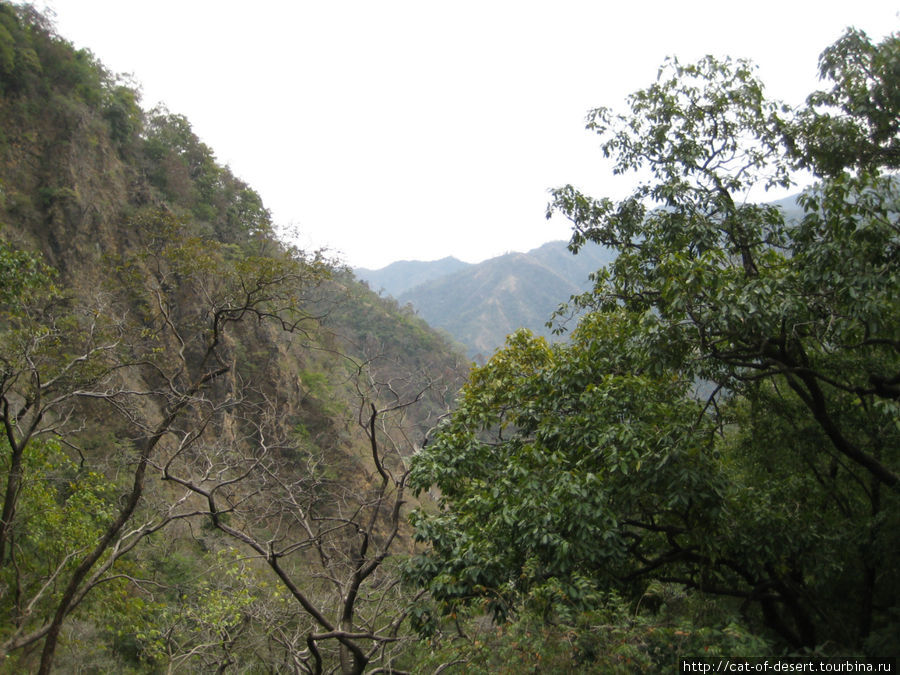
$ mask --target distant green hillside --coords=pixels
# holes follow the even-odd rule
[[[401,304],[411,304],[419,315],[432,326],[445,331],[465,346],[470,357],[480,360],[488,357],[504,343],[506,336],[520,328],[527,328],[540,335],[549,335],[546,323],[562,302],[590,288],[589,275],[612,260],[608,252],[599,246],[586,247],[577,255],[571,254],[565,241],[554,241],[525,253],[510,253],[469,266],[450,257],[436,262],[400,262],[376,271],[356,270],[357,275],[377,290],[379,285],[391,294],[391,289],[403,289],[396,296]],[[423,283],[416,280],[431,278]]]
[[[428,324],[445,332],[465,347],[470,358],[483,362],[504,343],[506,337],[519,328],[526,328],[538,335],[553,337],[547,323],[558,308],[573,296],[592,289],[589,275],[612,262],[613,252],[594,244],[585,245],[577,255],[572,254],[566,241],[553,241],[525,253],[510,253],[475,264],[468,264],[450,256],[434,262],[400,261],[378,270],[356,269],[354,273],[374,290],[391,295],[402,305],[410,304]],[[795,195],[774,202],[790,221],[799,219],[803,213]]]

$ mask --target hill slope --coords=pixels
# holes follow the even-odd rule
[[[440,277],[449,275],[467,268],[470,265],[451,256],[442,259],[434,261],[397,261],[383,268],[375,270],[364,268],[353,269],[356,276],[368,283],[371,288],[377,292],[383,291],[397,299],[405,292],[419,285]]]
[[[158,672],[169,669],[203,673],[226,667],[272,673],[287,663],[308,672],[352,659],[360,670],[400,649],[405,634],[385,640],[386,652],[370,653],[372,641],[333,635],[335,626],[347,627],[347,635],[382,635],[401,612],[395,582],[381,561],[411,546],[404,521],[406,460],[450,401],[466,370],[464,358],[419,318],[357,282],[347,270],[317,253],[301,251],[279,240],[260,195],[222,166],[181,115],[140,109],[138,92],[117,81],[86,51],[75,51],[35,9],[0,2],[0,428],[0,653],[9,672]]]
[[[410,303],[429,324],[444,331],[465,346],[470,357],[480,360],[489,356],[502,345],[507,335],[520,328],[526,328],[538,334],[550,336],[546,324],[555,310],[573,295],[588,289],[590,273],[610,262],[611,258],[605,250],[595,245],[587,246],[577,255],[572,255],[564,241],[554,241],[525,253],[510,253],[472,265],[464,265],[454,272],[445,273],[447,259],[433,263],[396,263],[379,271],[356,270],[356,274],[376,288],[380,282],[388,290],[387,277],[391,288],[407,288],[396,296],[401,304]],[[416,284],[416,279],[432,277],[429,281]]]

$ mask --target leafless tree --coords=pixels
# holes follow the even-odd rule
[[[404,426],[404,415],[422,398],[432,383],[404,395],[389,382],[379,382],[368,367],[358,363],[357,380],[358,407],[357,426],[366,440],[367,456],[347,454],[342,476],[328,475],[333,467],[322,465],[322,458],[279,430],[277,401],[265,400],[226,421],[233,433],[210,434],[211,440],[189,458],[181,451],[173,452],[159,468],[165,478],[203,498],[212,524],[265,562],[300,608],[303,618],[298,632],[274,636],[288,653],[297,672],[321,673],[336,667],[343,673],[360,673],[375,663],[386,672],[397,672],[392,665],[407,609],[399,594],[400,577],[384,564],[390,555],[403,546],[403,509],[408,472],[406,459],[415,445]]]

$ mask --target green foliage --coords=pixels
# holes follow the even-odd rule
[[[37,440],[31,443],[24,459],[14,524],[5,533],[10,545],[9,561],[0,566],[0,585],[4,591],[0,597],[2,637],[7,638],[13,627],[34,626],[55,606],[67,576],[76,564],[78,554],[96,540],[114,509],[113,499],[114,489],[107,477],[81,467],[68,458],[57,442]],[[7,475],[11,465],[9,444],[5,440],[0,443],[0,470]]]
[[[10,189],[22,206],[26,198],[46,211],[63,197],[70,198],[70,205],[92,212],[98,209],[95,171],[103,172],[102,183],[123,169],[131,175],[132,192],[117,207],[143,205],[164,200],[177,212],[191,217],[195,234],[229,243],[266,245],[272,231],[271,216],[256,192],[217,163],[212,150],[195,136],[187,119],[159,108],[146,115],[139,105],[140,93],[128,80],[109,74],[88,50],[75,51],[68,42],[56,35],[48,21],[30,6],[17,7],[4,2],[0,6],[0,90],[10,94],[0,107],[2,127],[26,142],[35,156],[60,151],[53,144],[69,145],[73,171],[60,171],[52,161],[41,172],[41,185],[27,180],[21,185],[22,172],[11,174]],[[110,154],[129,163],[127,167],[110,165]],[[156,189],[163,200],[152,195]]]
[[[143,127],[143,112],[139,105],[139,97],[135,89],[120,85],[113,88],[108,92],[107,99],[104,110],[104,116],[109,124],[111,139],[122,148],[132,144],[137,134],[141,132]]]
[[[271,216],[257,192],[231,174],[230,170],[217,164],[212,150],[193,133],[190,123],[184,116],[170,113],[164,109],[156,109],[150,113],[144,131],[145,138],[143,150],[147,160],[147,173],[152,184],[162,192],[165,197],[186,209],[204,228],[201,233],[227,243],[243,243],[249,239],[270,236],[272,229]]]
[[[210,560],[202,561],[211,567],[201,568],[196,557],[187,563],[194,575],[173,587],[167,600],[146,608],[153,617],[145,617],[140,630],[134,635],[142,659],[148,662],[205,671],[217,664],[227,663],[231,659],[235,644],[247,627],[247,618],[266,586],[245,565],[235,550],[222,549]],[[198,644],[204,645],[204,649],[195,649]]]
[[[0,7],[0,91],[14,93],[25,87],[30,78],[40,74],[42,70],[40,60],[29,37],[28,30],[24,27],[16,9],[7,3],[3,3]]]
[[[519,611],[564,620],[596,607],[598,594],[615,592],[635,604],[655,582],[676,582],[700,597],[740,598],[744,623],[787,649],[825,648],[837,653],[876,653],[886,634],[897,629],[898,576],[889,552],[898,548],[900,454],[900,258],[898,182],[883,170],[896,168],[896,35],[877,46],[852,31],[822,55],[822,73],[836,83],[830,94],[816,93],[797,111],[767,100],[750,64],[706,58],[695,65],[666,62],[653,85],[630,96],[626,115],[598,108],[588,118],[616,172],[642,171],[648,177],[625,200],[592,199],[570,185],[554,191],[549,211],[562,213],[574,223],[573,252],[590,240],[618,250],[616,261],[595,275],[595,290],[572,301],[585,315],[566,346],[552,347],[520,334],[469,379],[453,415],[413,463],[412,486],[439,489],[438,513],[415,512],[416,535],[431,547],[411,562],[409,574],[432,594],[444,614],[481,603],[498,618]],[[777,207],[749,202],[750,190],[789,185],[793,169],[810,166],[825,178],[799,198],[805,215],[790,222]]]
[[[685,526],[685,507],[697,507],[689,516],[692,527],[706,527],[707,511],[719,509],[722,479],[713,460],[713,431],[698,402],[687,396],[688,385],[671,374],[651,375],[629,354],[640,323],[634,316],[595,314],[582,321],[568,345],[549,346],[520,332],[485,366],[473,372],[460,397],[456,411],[429,446],[415,458],[411,486],[422,491],[432,484],[440,488],[441,515],[414,517],[419,537],[430,542],[434,550],[418,559],[413,572],[426,582],[432,594],[452,607],[455,601],[487,593],[491,610],[501,617],[510,607],[523,603],[543,611],[558,611],[567,604],[579,609],[591,604],[594,587],[631,572],[631,521],[652,512],[659,528]]]
[[[21,313],[36,292],[54,292],[52,281],[55,271],[44,263],[39,256],[13,247],[4,239],[0,239],[0,311],[4,317]]]
[[[0,420],[5,435],[0,472],[4,480],[0,537],[0,601],[0,644],[23,670],[35,666],[22,648],[44,638],[45,652],[54,626],[70,649],[98,638],[103,642],[90,652],[95,663],[191,663],[203,668],[230,660],[235,649],[255,651],[246,644],[259,641],[270,593],[251,594],[259,580],[242,577],[227,587],[207,587],[190,577],[190,587],[160,602],[148,602],[146,588],[165,589],[180,585],[175,569],[147,582],[146,558],[127,555],[146,537],[185,518],[205,515],[158,486],[151,501],[141,499],[148,487],[147,464],[167,468],[184,457],[192,468],[216,456],[215,438],[225,436],[238,446],[251,445],[267,396],[280,396],[274,361],[257,365],[235,364],[236,343],[261,335],[275,353],[286,345],[276,341],[275,329],[290,334],[314,327],[307,292],[329,276],[325,265],[284,247],[269,255],[254,254],[238,245],[212,242],[192,234],[189,224],[166,210],[143,209],[132,218],[133,234],[141,246],[111,267],[104,288],[96,288],[98,305],[74,294],[63,303],[50,282],[53,272],[36,257],[3,244],[0,271],[11,284],[1,325]],[[45,435],[62,439],[71,456],[54,444],[52,459],[44,459]],[[326,400],[334,388],[315,371],[310,376]],[[234,378],[228,387],[217,384],[216,379],[227,373]],[[289,426],[299,416],[280,411]],[[252,317],[252,333],[243,329]],[[230,522],[226,512],[217,522]]]
[[[0,7],[0,91],[15,95],[33,95],[46,98],[52,90],[64,91],[66,95],[92,106],[99,104],[103,96],[103,90],[109,83],[109,75],[88,50],[74,50],[70,44],[54,35],[50,23],[31,5],[16,6],[4,1]]]
[[[819,64],[821,77],[834,83],[831,91],[817,91],[809,97],[809,108],[800,112],[794,125],[788,126],[787,141],[793,155],[801,165],[812,169],[821,175],[836,176],[848,168],[866,171],[883,167],[895,170],[900,168],[900,120],[900,40],[895,33],[878,45],[873,44],[863,32],[849,28],[843,37],[823,52]]]
[[[456,615],[442,630],[422,640],[414,653],[417,666],[425,671],[452,663],[468,673],[627,673],[668,672],[676,668],[680,658],[703,656],[759,656],[772,648],[765,641],[751,634],[739,623],[713,606],[704,605],[675,585],[654,583],[635,608],[614,593],[595,597],[592,609],[573,614],[565,620],[548,621],[531,613],[496,625],[479,624],[477,616]]]

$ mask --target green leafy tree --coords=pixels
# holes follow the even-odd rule
[[[898,625],[897,596],[900,586],[890,552],[897,549],[900,454],[900,196],[895,175],[899,103],[895,90],[900,40],[895,34],[875,46],[860,32],[850,31],[821,56],[821,75],[835,83],[831,92],[816,92],[796,111],[767,99],[750,63],[706,58],[695,64],[665,63],[653,85],[630,96],[625,115],[598,108],[587,117],[616,173],[639,171],[647,178],[623,201],[589,198],[571,185],[555,190],[548,212],[560,212],[573,222],[572,251],[591,241],[617,249],[616,261],[596,274],[594,291],[574,299],[575,309],[588,311],[568,345],[551,348],[521,335],[471,378],[456,412],[414,464],[411,486],[440,489],[440,511],[416,515],[417,532],[432,548],[414,562],[413,573],[448,610],[481,597],[496,611],[544,603],[544,588],[553,588],[557,606],[584,605],[592,590],[614,587],[635,597],[649,580],[677,583],[701,593],[738,600],[743,617],[789,647],[885,652]],[[795,169],[810,169],[821,179],[800,197],[804,215],[795,221],[774,205],[750,201],[755,191],[790,185]]]
[[[552,609],[553,597],[563,597],[577,605],[593,593],[598,575],[613,579],[633,573],[636,547],[627,540],[632,523],[650,517],[649,526],[664,530],[708,527],[708,514],[722,502],[718,493],[724,482],[712,457],[713,425],[702,414],[702,404],[685,395],[689,384],[670,375],[652,375],[629,355],[629,341],[634,339],[635,317],[598,315],[581,322],[569,345],[548,347],[542,339],[520,332],[486,366],[474,372],[451,419],[414,463],[413,482],[419,488],[436,485],[447,512],[433,518],[420,512],[415,521],[420,536],[431,542],[434,550],[418,562],[417,572],[428,577],[431,593],[448,602],[486,593],[488,608],[501,617],[523,598],[543,611]],[[700,508],[686,510],[689,501]]]

